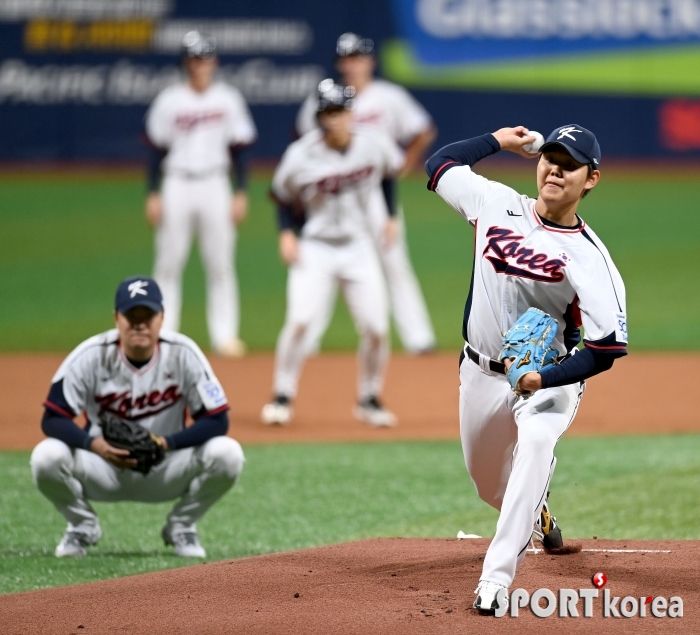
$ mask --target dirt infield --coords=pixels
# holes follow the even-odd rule
[[[359,441],[413,439],[458,439],[457,400],[458,395],[457,354],[442,354],[422,357],[394,356],[389,370],[385,395],[386,403],[398,414],[400,425],[393,429],[373,430],[354,420],[350,412],[355,396],[355,357],[349,354],[323,355],[310,360],[303,374],[294,423],[287,428],[265,427],[259,423],[260,407],[271,397],[272,355],[258,354],[239,360],[212,359],[212,363],[228,395],[231,406],[231,434],[244,444],[316,441]],[[617,362],[611,371],[590,380],[579,413],[568,435],[700,432],[700,422],[692,406],[695,387],[692,382],[700,373],[700,354],[634,354]],[[64,355],[0,355],[0,413],[0,449],[30,449],[43,438],[39,425],[42,408],[52,377]]]
[[[582,553],[568,556],[528,555],[514,584],[531,592],[538,588],[591,588],[590,577],[597,571],[606,572],[613,596],[684,598],[684,618],[602,619],[602,598],[596,601],[593,618],[537,618],[526,608],[519,617],[498,620],[478,615],[470,608],[488,540],[397,539],[372,540],[203,565],[76,586],[0,596],[0,633],[11,635],[81,635],[115,633],[154,635],[247,633],[303,635],[337,633],[377,634],[448,633],[541,633],[546,626],[550,632],[624,632],[645,633],[700,632],[698,573],[700,542],[584,541]],[[272,356],[254,355],[236,361],[213,358],[212,363],[231,401],[231,434],[244,444],[317,441],[356,441],[414,439],[458,439],[456,354],[421,357],[396,356],[392,361],[385,394],[386,402],[400,416],[397,429],[372,430],[351,418],[355,387],[354,355],[324,355],[310,360],[303,376],[294,423],[287,428],[265,427],[258,422],[260,408],[270,396]],[[636,355],[618,362],[610,373],[591,379],[580,412],[569,434],[620,434],[700,431],[691,402],[691,380],[700,372],[700,355]],[[0,448],[29,449],[43,437],[38,425],[50,380],[63,355],[7,355],[0,358],[0,412]],[[671,553],[602,552],[589,549],[667,550]],[[655,377],[652,391],[648,378]]]
[[[700,559],[700,545],[696,542],[584,541],[582,553],[567,556],[527,555],[513,588],[522,587],[530,593],[539,588],[592,589],[591,576],[598,571],[606,573],[611,596],[640,598],[680,596],[683,600],[684,617],[652,618],[648,604],[645,617],[603,619],[603,597],[593,600],[593,618],[583,618],[583,600],[578,601],[579,618],[536,617],[525,607],[517,618],[496,618],[478,615],[470,606],[488,540],[404,539],[375,539],[308,550],[246,558],[69,587],[24,593],[0,597],[0,622],[4,635],[79,635],[125,633],[132,635],[225,634],[371,634],[512,633],[700,633],[700,621],[697,564]],[[587,549],[667,550],[671,553],[617,553],[593,551]]]

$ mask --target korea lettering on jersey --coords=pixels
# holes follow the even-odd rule
[[[353,98],[353,118],[356,128],[382,132],[388,135],[401,146],[407,146],[416,136],[429,129],[432,124],[430,116],[424,108],[405,88],[380,79],[375,79]],[[311,95],[304,103],[297,116],[297,131],[302,135],[318,127],[316,116],[317,96]]]
[[[155,434],[162,436],[171,435],[183,429],[188,409],[194,417],[216,414],[228,409],[226,396],[203,353],[192,340],[180,334],[162,331],[154,356],[144,367],[136,368],[130,363],[119,344],[118,332],[114,329],[90,338],[77,347],[65,360],[52,380],[52,386],[45,406],[72,418],[84,412],[90,425],[90,436],[100,436],[99,423],[113,417],[137,422]]]
[[[555,344],[561,354],[567,353],[581,341],[580,326],[585,330],[584,344],[598,352],[626,355],[627,329],[624,285],[608,251],[592,230],[580,218],[577,227],[564,227],[549,223],[536,213],[534,200],[504,185],[475,174],[468,166],[446,164],[435,173],[431,186],[446,202],[476,228],[474,281],[465,310],[464,335],[472,348],[495,359],[502,348],[501,337],[529,307],[539,308],[558,320],[559,327]]]
[[[225,171],[230,164],[229,147],[250,145],[256,140],[257,132],[244,98],[236,88],[220,83],[216,83],[203,92],[197,92],[187,84],[182,83],[167,88],[159,94],[146,115],[146,131],[149,139],[155,146],[168,151],[164,164],[165,172],[182,172],[194,175],[206,174],[218,169]]]
[[[273,196],[283,204],[292,205],[303,211],[306,218],[301,237],[331,240],[346,239],[368,234],[367,208],[370,200],[379,192],[382,179],[393,175],[400,170],[404,161],[403,152],[391,139],[378,133],[354,132],[349,147],[343,152],[330,148],[325,142],[320,130],[314,130],[292,144],[285,153],[274,175],[272,187]]]

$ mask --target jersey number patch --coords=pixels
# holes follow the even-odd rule
[[[197,384],[197,389],[205,410],[210,411],[226,404],[227,400],[224,391],[218,382],[210,380],[202,380]]]
[[[628,341],[627,320],[626,313],[620,313],[614,312],[615,328],[615,335],[616,341],[627,345]]]

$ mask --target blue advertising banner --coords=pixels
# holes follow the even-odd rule
[[[249,104],[261,135],[252,155],[267,158],[278,157],[292,138],[294,120],[298,107],[332,68],[336,37],[347,30],[359,30],[380,41],[389,36],[389,5],[363,0],[341,5],[313,0],[297,0],[293,4],[274,0],[244,0],[234,3],[223,0],[0,0],[0,160],[134,159],[144,155],[139,142],[145,111],[157,93],[180,77],[179,56],[183,35],[196,28],[216,37],[221,60],[220,77],[240,88]]]
[[[615,51],[700,42],[700,0],[392,0],[399,28],[399,35],[406,38],[421,61],[428,63],[471,63],[609,51]]]
[[[146,155],[140,139],[145,111],[159,90],[180,78],[179,53],[183,34],[197,28],[216,36],[220,55],[220,77],[243,91],[260,133],[251,154],[255,159],[276,160],[294,136],[294,121],[300,105],[323,77],[333,74],[335,41],[342,32],[353,31],[376,40],[380,74],[409,88],[429,110],[439,130],[438,144],[519,123],[544,131],[572,120],[600,132],[604,156],[698,156],[700,145],[700,0],[354,0],[348,2],[261,0],[159,0],[0,0],[0,161],[138,161]]]

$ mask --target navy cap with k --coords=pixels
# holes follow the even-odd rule
[[[162,294],[158,285],[152,278],[135,276],[125,279],[120,283],[116,293],[115,302],[115,308],[118,312],[123,314],[136,307],[146,307],[158,313],[163,310],[163,303]]]
[[[580,163],[590,165],[595,169],[600,169],[601,152],[599,144],[594,134],[581,126],[574,124],[557,127],[548,137],[545,143],[539,150],[539,152],[545,152],[557,149],[562,148],[571,155],[574,159]]]
[[[353,106],[353,98],[356,92],[354,86],[345,86],[335,83],[333,79],[328,78],[321,81],[318,87],[318,91],[317,114],[331,110],[350,110]]]
[[[354,33],[344,33],[338,38],[336,46],[336,54],[338,58],[348,57],[360,55],[368,56],[372,56],[374,52],[374,43],[372,39],[368,38],[364,38]]]

